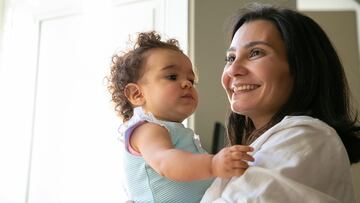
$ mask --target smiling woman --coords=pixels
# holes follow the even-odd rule
[[[232,144],[248,144],[255,149],[252,153],[255,160],[241,177],[229,179],[216,179],[204,195],[202,202],[284,202],[356,202],[350,168],[351,164],[360,162],[360,128],[357,115],[352,113],[352,108],[349,104],[349,93],[343,67],[337,54],[326,34],[314,20],[294,10],[277,8],[267,5],[254,4],[239,11],[234,17],[234,23],[231,29],[231,43],[226,55],[226,63],[222,76],[222,84],[227,94],[231,109],[228,124],[228,136]]]
[[[286,58],[286,52],[285,47],[279,32],[273,24],[264,20],[259,20],[252,23],[245,24],[238,29],[235,34],[226,55],[226,65],[222,77],[222,82],[223,86],[226,90],[230,103],[231,108],[235,113],[250,116],[256,128],[260,128],[266,124],[276,112],[288,99],[292,89],[293,81]]]

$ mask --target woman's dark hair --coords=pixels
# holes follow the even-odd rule
[[[345,146],[351,163],[359,162],[360,158],[360,126],[356,125],[357,119],[357,112],[352,112],[349,100],[349,88],[341,62],[333,46],[326,34],[318,24],[310,18],[298,12],[288,9],[275,8],[267,5],[254,4],[245,9],[241,10],[234,16],[232,26],[230,32],[231,40],[237,31],[243,24],[256,20],[266,20],[271,22],[276,26],[280,33],[285,45],[290,72],[293,77],[294,82],[292,92],[286,104],[275,114],[267,125],[260,129],[255,129],[251,119],[245,116],[231,112],[227,121],[228,135],[231,144],[249,144],[255,140],[259,135],[279,122],[287,115],[307,115],[321,120],[325,122],[336,130]]]
[[[178,40],[174,39],[169,39],[166,41],[162,41],[160,35],[154,31],[150,32],[143,32],[138,34],[135,42],[132,49],[126,52],[122,52],[113,56],[112,59],[110,74],[107,78],[108,82],[108,89],[111,93],[112,99],[115,105],[115,110],[121,118],[125,121],[129,120],[133,114],[133,106],[124,94],[124,90],[127,84],[137,82],[142,75],[142,62],[145,57],[145,53],[151,49],[159,48],[168,49],[174,50],[183,53],[179,46]]]

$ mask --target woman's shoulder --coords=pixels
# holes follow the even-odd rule
[[[331,131],[335,133],[337,132],[331,127],[331,126],[319,119],[313,117],[307,116],[285,116],[281,122],[280,121],[277,125],[273,126],[280,129],[285,129],[295,127],[309,127],[320,130],[325,131]]]
[[[323,139],[327,138],[332,137],[340,139],[336,131],[331,126],[319,119],[308,116],[286,116],[279,123],[275,125],[264,133],[269,133],[270,136],[277,135],[282,136],[293,137],[287,133],[290,133],[299,136],[308,136],[315,137]]]
[[[308,154],[311,151],[316,151],[316,148],[321,147],[325,152],[324,148],[332,149],[330,148],[341,148],[342,151],[344,151],[342,142],[336,131],[330,126],[324,122],[318,119],[312,117],[306,116],[286,116],[283,120],[268,130],[259,137],[253,144],[255,148],[267,148],[269,147],[273,149],[293,148],[298,149],[295,151],[307,151]],[[278,146],[283,146],[279,148]]]
[[[316,189],[320,191],[325,191],[329,188],[337,188],[337,184],[346,187],[351,181],[349,173],[350,169],[350,165],[346,150],[339,136],[333,128],[321,120],[307,116],[288,116],[272,128],[265,132],[255,144],[256,146],[254,152],[255,161],[253,166],[259,167],[276,174],[296,182]]]
[[[262,154],[270,154],[284,158],[287,160],[296,160],[296,162],[311,163],[322,160],[328,163],[332,160],[338,163],[343,163],[348,162],[347,153],[345,148],[337,132],[330,126],[321,120],[307,116],[286,116],[283,120],[260,136],[253,144],[255,149]]]

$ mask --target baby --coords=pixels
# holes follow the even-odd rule
[[[240,176],[248,167],[247,161],[253,161],[253,157],[246,153],[253,151],[251,147],[238,145],[225,148],[215,155],[207,154],[192,130],[183,126],[181,122],[192,114],[196,109],[198,102],[198,96],[195,88],[196,76],[193,70],[191,61],[180,49],[177,40],[173,39],[162,41],[160,35],[155,32],[149,32],[139,34],[132,50],[113,56],[111,71],[109,78],[109,87],[116,110],[123,121],[120,131],[124,137],[125,143],[124,151],[125,183],[129,198],[135,202],[157,202],[186,203],[199,202],[212,181],[214,177],[228,178],[234,176]]]

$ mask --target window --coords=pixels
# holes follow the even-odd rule
[[[1,103],[0,121],[7,124],[0,129],[1,139],[1,154],[11,154],[1,159],[2,165],[9,166],[0,170],[0,178],[6,182],[0,183],[0,202],[17,202],[25,200],[30,203],[120,202],[122,198],[121,173],[121,143],[117,139],[118,135],[117,128],[120,123],[111,104],[104,77],[108,74],[111,57],[117,50],[124,48],[130,33],[154,29],[166,34],[166,36],[179,38],[183,50],[187,50],[187,1],[152,0],[132,1],[63,1],[59,0],[39,1],[9,1],[5,3],[4,61],[0,77],[0,94],[5,98]],[[179,13],[178,17],[171,15],[175,11]]]

